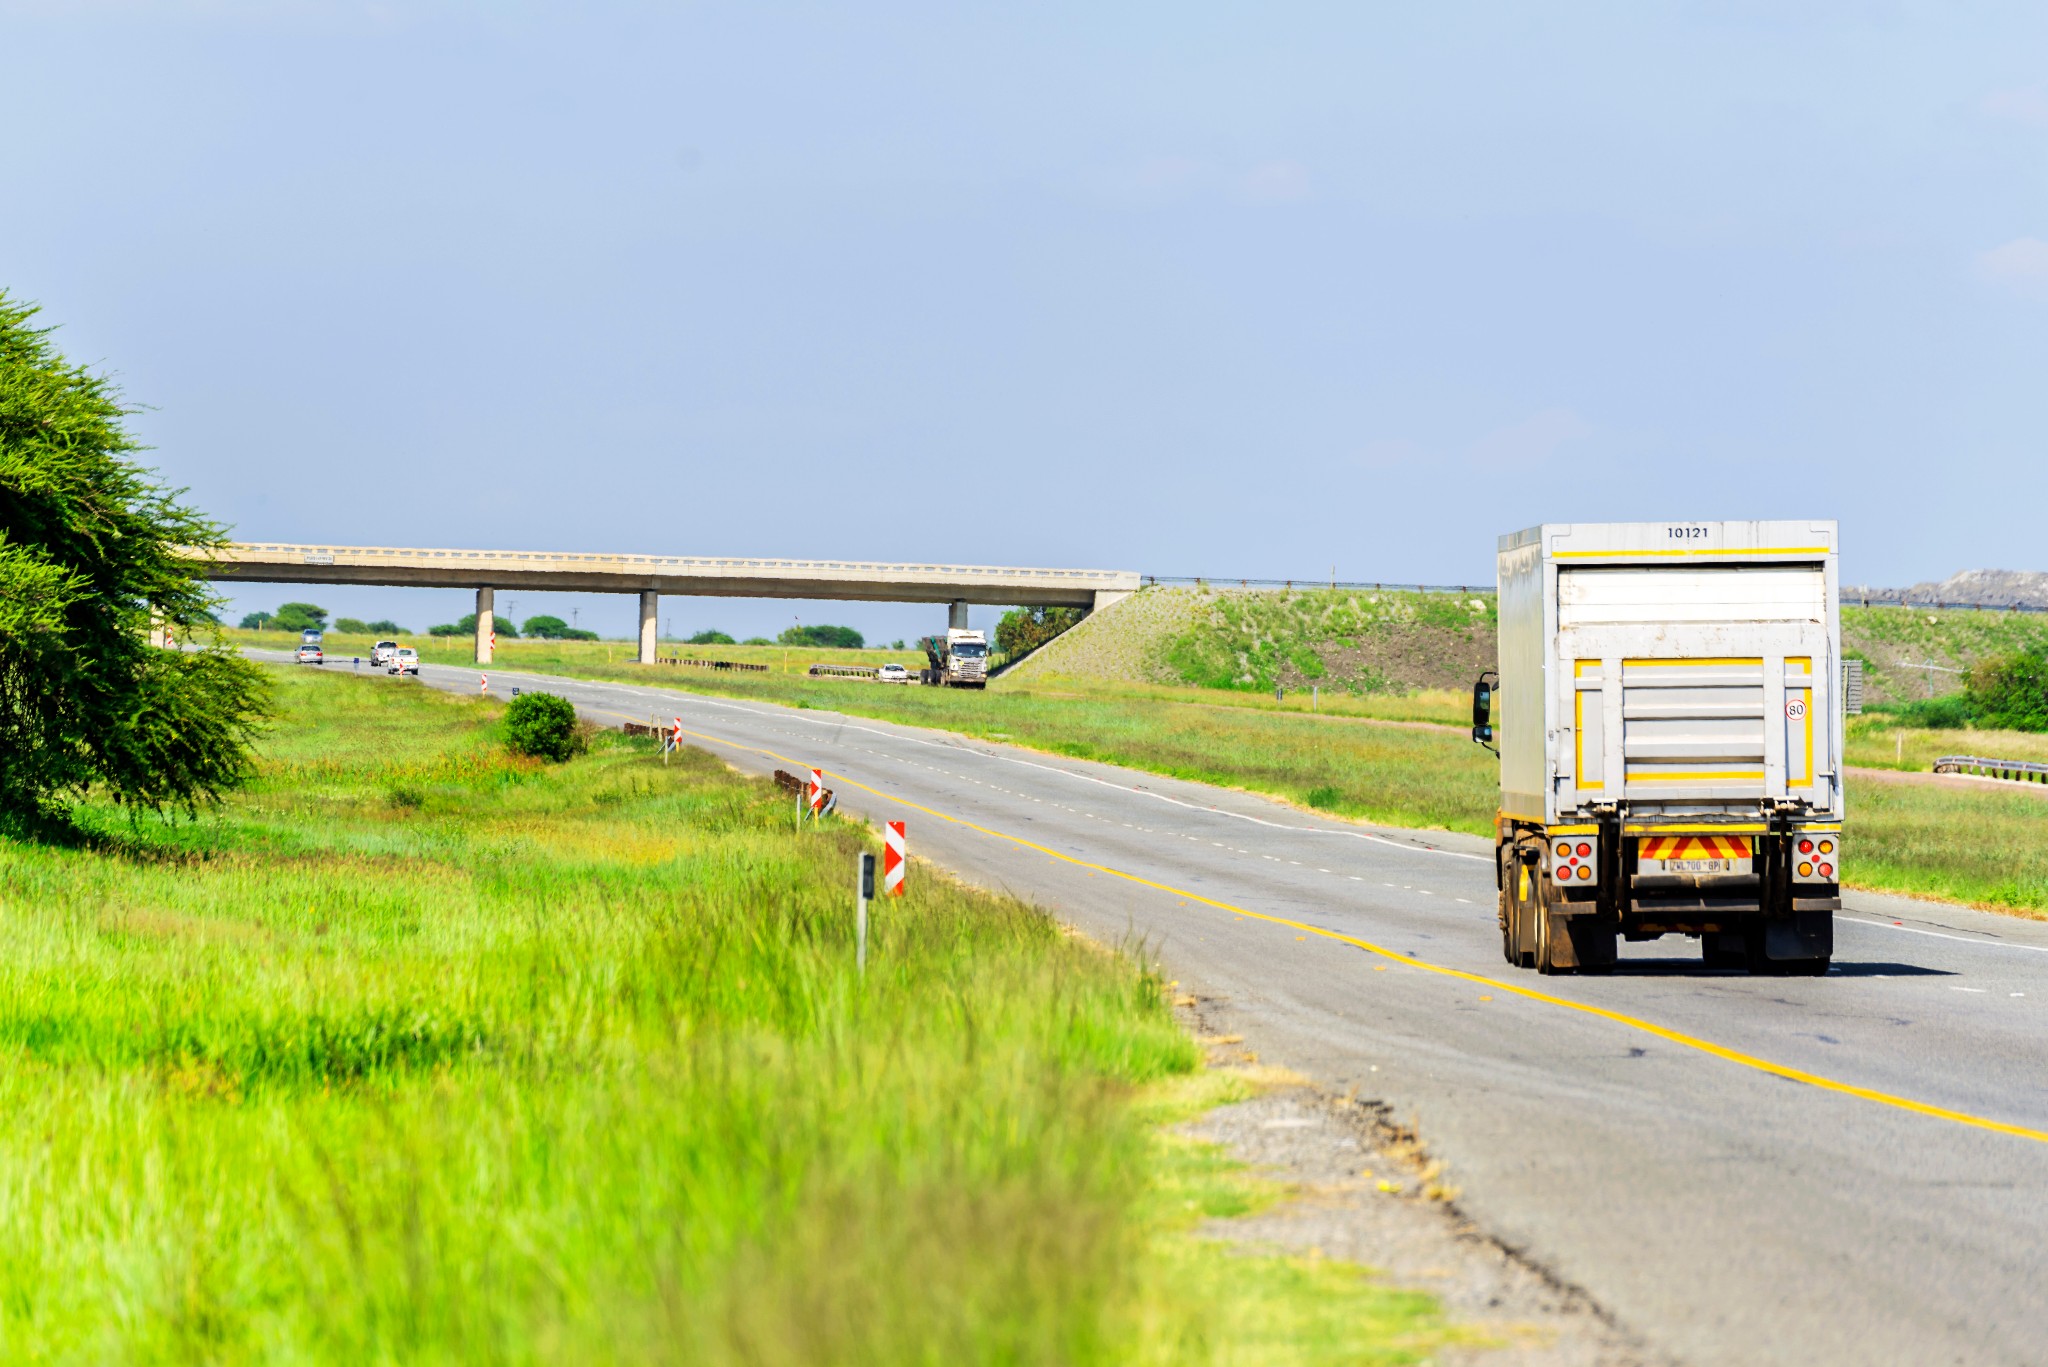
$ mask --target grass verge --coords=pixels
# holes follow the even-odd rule
[[[866,980],[853,974],[847,872],[866,831],[838,824],[798,838],[779,797],[696,753],[669,764],[618,738],[561,767],[510,758],[496,741],[493,705],[375,680],[277,670],[283,715],[254,786],[199,823],[137,823],[88,807],[76,846],[0,842],[0,1191],[0,1354],[13,1361],[914,1363],[1416,1361],[1456,1335],[1428,1299],[1383,1288],[1354,1268],[1244,1255],[1186,1237],[1192,1222],[1273,1196],[1215,1154],[1171,1140],[1158,1121],[1213,1089],[1142,966],[1075,941],[1031,908],[926,877],[876,911]]]

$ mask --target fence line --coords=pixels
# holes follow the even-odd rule
[[[1331,589],[1493,596],[1494,586],[1448,585],[1320,579],[1277,579],[1195,576],[1145,575],[1141,577],[1144,585],[1189,585],[1221,590],[1282,589],[1286,590]],[[1844,593],[1840,601],[1845,606],[2036,613],[2048,613],[2048,604],[1921,598],[1894,593]]]

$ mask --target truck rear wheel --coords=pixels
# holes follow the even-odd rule
[[[1520,966],[1516,935],[1517,927],[1510,887],[1504,885],[1498,895],[1498,917],[1501,933],[1504,959],[1511,965]]]

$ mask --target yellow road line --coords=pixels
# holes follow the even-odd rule
[[[2048,1132],[1987,1118],[1836,1080],[1761,1058],[1618,1011],[1565,998],[1511,982],[1427,962],[1352,935],[1284,917],[1257,912],[1138,875],[1070,856],[1035,842],[932,809],[835,772],[822,771],[835,780],[942,821],[1046,855],[1061,862],[1245,917],[1338,941],[1407,966],[1599,1018],[1762,1073],[1907,1112],[2048,1144]],[[683,733],[718,744],[748,750],[807,769],[810,765],[767,749],[685,729]]]

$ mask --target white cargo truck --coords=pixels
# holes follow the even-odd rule
[[[926,682],[952,687],[985,688],[987,679],[988,646],[985,634],[979,630],[951,628],[942,636],[925,637],[921,643],[926,652],[930,668],[923,674]]]
[[[1817,975],[1828,970],[1841,873],[1843,805],[1837,526],[1832,520],[1595,524],[1548,524],[1500,538],[1498,549],[1499,671],[1474,687],[1474,739],[1498,748],[1500,776],[1495,862],[1504,957],[1544,973],[1604,971],[1615,963],[1618,936],[1636,942],[1674,933],[1698,937],[1708,966]]]

